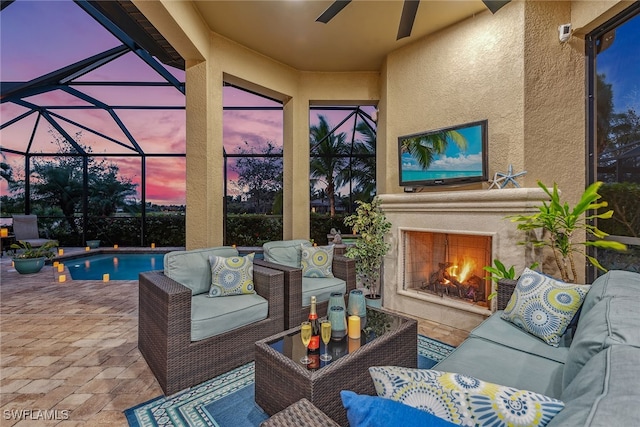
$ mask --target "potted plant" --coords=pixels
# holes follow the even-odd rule
[[[367,304],[375,306],[381,306],[381,296],[379,292],[379,283],[382,258],[390,250],[390,245],[384,241],[384,235],[391,229],[391,224],[386,218],[379,206],[379,199],[375,198],[371,203],[358,201],[358,206],[355,213],[345,218],[344,223],[353,229],[354,234],[358,234],[355,245],[350,247],[344,255],[356,261],[356,273],[361,282],[368,289]]]
[[[608,206],[607,201],[598,201],[601,197],[597,192],[603,182],[595,182],[586,189],[578,202],[573,208],[567,202],[562,203],[558,189],[555,182],[552,191],[539,181],[538,184],[550,198],[550,202],[544,202],[539,208],[539,212],[529,215],[518,215],[510,216],[511,221],[518,223],[517,228],[524,231],[543,230],[542,236],[538,238],[534,236],[526,243],[530,243],[537,247],[547,247],[551,248],[556,265],[564,282],[573,283],[577,280],[577,274],[574,257],[576,254],[584,257],[601,271],[607,271],[596,259],[587,253],[586,248],[591,247],[621,251],[625,251],[627,247],[622,243],[603,239],[609,235],[591,224],[596,219],[608,219],[612,217],[614,210],[609,210],[603,213],[597,213],[598,209]],[[576,241],[576,235],[580,232],[585,232],[587,240],[583,241]]]
[[[16,249],[21,251],[13,256],[14,267],[20,274],[27,274],[36,273],[40,271],[44,265],[46,260],[54,257],[56,251],[52,250],[58,246],[58,241],[50,240],[45,243],[41,246],[35,248],[28,242],[20,241],[11,245],[11,249]]]

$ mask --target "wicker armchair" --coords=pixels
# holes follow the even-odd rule
[[[302,269],[283,265],[256,259],[253,264],[281,271],[284,273],[284,330],[299,326],[302,321],[307,319],[309,311],[309,307],[302,306]],[[345,296],[348,297],[349,292],[356,288],[355,260],[339,255],[333,255],[332,271],[334,276],[343,280],[346,282],[346,287]],[[319,317],[326,316],[328,308],[328,301],[317,302],[317,312]]]
[[[254,284],[256,293],[268,300],[269,313],[266,319],[212,337],[197,341],[191,341],[191,314],[192,290],[164,275],[162,271],[141,273],[139,277],[139,310],[138,347],[157,379],[165,394],[170,395],[219,375],[254,359],[254,345],[256,341],[283,331],[284,325],[283,273],[254,265]]]

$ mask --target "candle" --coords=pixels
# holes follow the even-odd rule
[[[85,247],[85,251],[88,251],[86,252],[90,251],[90,247],[88,246],[87,246]]]
[[[60,263],[57,266],[57,271],[59,272],[63,272],[64,270],[64,264]]]
[[[109,280],[109,274],[105,274],[107,273],[103,274],[103,282],[108,282]]]
[[[118,244],[114,244],[113,248],[116,249],[118,249]]]
[[[59,248],[58,251],[58,255],[61,256],[64,254],[64,250],[61,248]]]
[[[66,280],[66,275],[62,274],[61,274],[58,279],[59,279],[59,282],[65,282]]]
[[[53,267],[57,269],[58,265],[59,265],[59,261],[54,261],[53,263]]]
[[[358,316],[353,315],[348,317],[348,337],[351,339],[359,339],[360,337],[360,317]]]
[[[8,237],[8,229],[6,228],[1,228],[0,231],[0,237]]]
[[[155,243],[151,243],[151,247],[153,250],[156,246],[156,244]]]

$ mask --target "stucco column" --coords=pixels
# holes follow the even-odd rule
[[[309,183],[309,116],[308,101],[295,97],[284,103],[283,110],[284,115],[283,144],[284,159],[283,164],[283,239],[309,239],[310,231],[310,206]]]
[[[216,246],[223,244],[223,167],[222,144],[222,74],[216,79],[216,74],[210,71],[207,62],[186,61],[186,166],[187,170],[186,195],[187,208],[186,215],[186,248],[191,249]]]

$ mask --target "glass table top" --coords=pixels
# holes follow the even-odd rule
[[[311,365],[303,365],[299,360],[305,355],[306,350],[302,343],[299,328],[297,328],[290,333],[272,341],[266,342],[270,347],[302,366],[311,370],[315,370],[324,367],[357,350],[368,343],[373,341],[384,334],[394,330],[407,321],[408,319],[375,309],[367,307],[367,311],[366,322],[361,332],[360,339],[352,339],[347,336],[340,340],[330,340],[326,347],[327,353],[333,357],[330,361],[321,361],[319,356],[325,353],[325,344],[321,341],[319,354],[308,354],[312,361]]]

